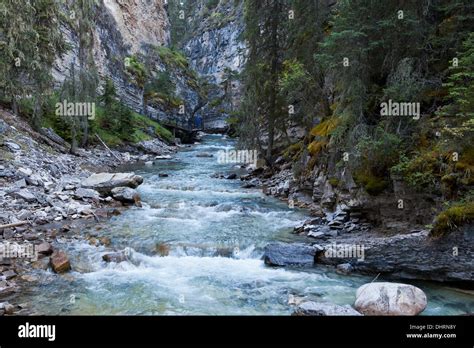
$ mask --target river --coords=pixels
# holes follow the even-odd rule
[[[134,207],[113,218],[106,224],[93,227],[83,233],[99,233],[110,237],[114,249],[130,248],[130,261],[107,265],[101,258],[110,248],[92,246],[84,241],[70,242],[58,240],[55,246],[67,251],[74,270],[66,275],[57,275],[49,271],[35,271],[39,281],[21,292],[20,302],[27,302],[34,313],[54,315],[262,315],[290,315],[294,308],[287,302],[293,296],[341,304],[353,304],[357,287],[373,279],[358,275],[344,276],[336,274],[333,269],[320,266],[309,269],[288,269],[267,267],[261,259],[263,248],[268,242],[278,240],[288,241],[300,238],[289,233],[293,227],[308,217],[305,210],[289,209],[285,203],[264,195],[258,189],[241,189],[241,181],[212,178],[213,173],[239,171],[235,166],[217,163],[216,151],[233,148],[235,141],[216,135],[205,136],[201,144],[182,149],[173,159],[160,161],[153,167],[137,166],[133,170],[146,179],[139,189],[143,203],[143,208]],[[420,282],[415,284],[424,290],[428,298],[428,306],[423,315],[451,315],[474,312],[474,297],[456,290],[428,283]],[[215,157],[196,157],[201,152],[213,153]]]

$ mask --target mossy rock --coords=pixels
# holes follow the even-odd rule
[[[311,130],[311,135],[315,136],[326,137],[330,135],[337,127],[339,123],[338,119],[333,117],[322,122],[316,126]]]
[[[327,141],[312,141],[308,146],[308,150],[311,156],[317,156],[326,146],[327,145]]]
[[[439,237],[447,234],[467,223],[474,222],[474,202],[470,202],[468,203],[463,203],[457,204],[453,206],[442,212],[436,217],[433,229],[431,231],[431,236]]]
[[[297,156],[302,150],[303,149],[303,145],[302,142],[298,142],[289,146],[284,152],[284,157],[289,158],[293,158]]]
[[[331,186],[335,188],[339,186],[340,182],[341,181],[337,178],[331,178],[327,181],[331,184]]]
[[[356,172],[354,176],[355,182],[360,185],[364,187],[368,194],[375,196],[381,194],[389,185],[388,181],[384,178],[379,177],[374,175],[370,173],[362,172]]]

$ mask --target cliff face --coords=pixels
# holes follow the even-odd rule
[[[136,53],[143,50],[143,45],[152,45],[159,46],[168,44],[170,39],[169,26],[169,21],[164,6],[163,0],[129,0],[125,1],[109,0],[104,0],[103,4],[105,8],[115,21],[115,29],[120,32],[125,45],[129,46],[132,53]]]
[[[110,78],[114,83],[118,95],[124,104],[137,112],[144,112],[143,105],[143,90],[133,82],[125,68],[125,60],[129,57],[140,57],[141,62],[146,61],[150,56],[149,52],[161,46],[168,46],[170,42],[170,28],[164,0],[104,0],[97,3],[94,19],[96,26],[93,32],[94,47],[93,51],[95,64],[101,81]],[[187,74],[180,69],[167,66],[158,54],[153,54],[149,62],[150,74],[155,74],[160,71],[167,71],[172,82],[176,87],[175,94],[185,107],[186,113],[182,116],[177,105],[172,108],[168,105],[157,103],[151,103],[147,105],[147,113],[151,118],[174,122],[178,121],[182,123],[191,116],[198,103],[199,97],[197,89]],[[59,86],[70,74],[72,63],[78,69],[79,38],[76,32],[70,25],[64,24],[61,29],[71,49],[66,55],[57,61],[56,67],[53,73]],[[72,2],[67,2],[64,6],[66,14],[70,11]]]
[[[226,70],[228,70],[240,73],[244,67],[246,46],[244,42],[241,38],[244,28],[243,19],[243,2],[237,1],[219,1],[216,7],[212,10],[206,9],[204,3],[198,3],[193,11],[199,14],[196,19],[197,28],[193,32],[188,40],[184,43],[183,47],[185,54],[189,57],[191,65],[197,72],[209,79],[209,81],[218,84],[223,82],[226,78]]]
[[[232,112],[239,107],[241,85],[238,76],[243,70],[245,63],[246,46],[242,36],[244,29],[243,1],[226,1],[220,0],[213,8],[209,8],[205,1],[196,1],[189,11],[193,13],[190,29],[182,45],[184,52],[190,61],[191,67],[210,83],[208,94],[208,102],[201,110],[204,120],[205,127],[209,129],[218,129],[226,127],[226,120]]]

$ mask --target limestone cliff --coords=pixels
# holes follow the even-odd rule
[[[202,77],[209,82],[208,101],[199,112],[204,116],[205,127],[209,129],[221,129],[227,127],[226,120],[239,106],[241,86],[239,76],[245,66],[246,44],[242,37],[244,29],[243,2],[239,0],[229,1],[222,0],[211,2],[199,0],[201,1],[189,1],[184,8],[187,23],[184,35],[179,45],[189,59],[191,67]],[[170,15],[172,23],[179,23],[180,19]]]
[[[101,82],[108,78],[112,79],[121,100],[134,111],[144,113],[145,108],[148,116],[155,119],[184,123],[191,117],[199,99],[196,83],[189,75],[189,69],[168,66],[159,54],[149,54],[162,46],[169,46],[170,40],[170,28],[164,0],[103,0],[97,2],[95,11],[93,36],[94,46],[93,51],[95,63]],[[149,59],[150,74],[155,74],[160,71],[167,71],[174,86],[176,99],[185,106],[185,114],[179,114],[179,105],[175,105],[171,108],[163,103],[157,102],[144,106],[143,90],[135,84],[126,71],[125,62],[128,57],[139,57],[141,63]],[[73,63],[78,69],[79,38],[72,26],[65,23],[61,26],[65,37],[71,49],[66,55],[57,61],[54,75],[58,85],[62,83],[66,77],[70,75],[70,68]],[[72,2],[66,2],[63,9],[67,15],[70,11]]]

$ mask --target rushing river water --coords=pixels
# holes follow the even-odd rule
[[[58,242],[56,246],[68,251],[74,271],[65,275],[57,275],[47,271],[37,271],[38,285],[25,290],[21,296],[35,312],[40,314],[85,315],[113,314],[166,315],[206,314],[213,315],[289,315],[294,308],[287,302],[291,296],[303,296],[310,300],[325,301],[340,304],[353,304],[357,287],[373,279],[367,277],[338,275],[331,269],[319,266],[311,269],[284,269],[265,266],[261,259],[262,250],[266,243],[277,240],[298,240],[290,232],[292,228],[307,217],[306,211],[290,210],[286,204],[265,196],[258,190],[241,189],[241,181],[212,178],[213,173],[237,171],[236,166],[217,164],[216,152],[233,146],[233,141],[219,136],[207,136],[201,144],[180,151],[174,159],[158,162],[156,166],[134,168],[136,173],[144,176],[145,182],[139,189],[143,203],[143,208],[132,208],[108,222],[99,234],[111,237],[113,249],[132,248],[129,262],[106,264],[101,258],[110,248],[92,246],[84,242],[70,243]],[[428,307],[423,314],[460,314],[474,311],[474,297],[458,291],[425,283],[417,283],[428,295]],[[201,152],[213,153],[214,157],[196,157]],[[83,233],[94,233],[95,228]],[[160,177],[165,172],[169,177]]]

